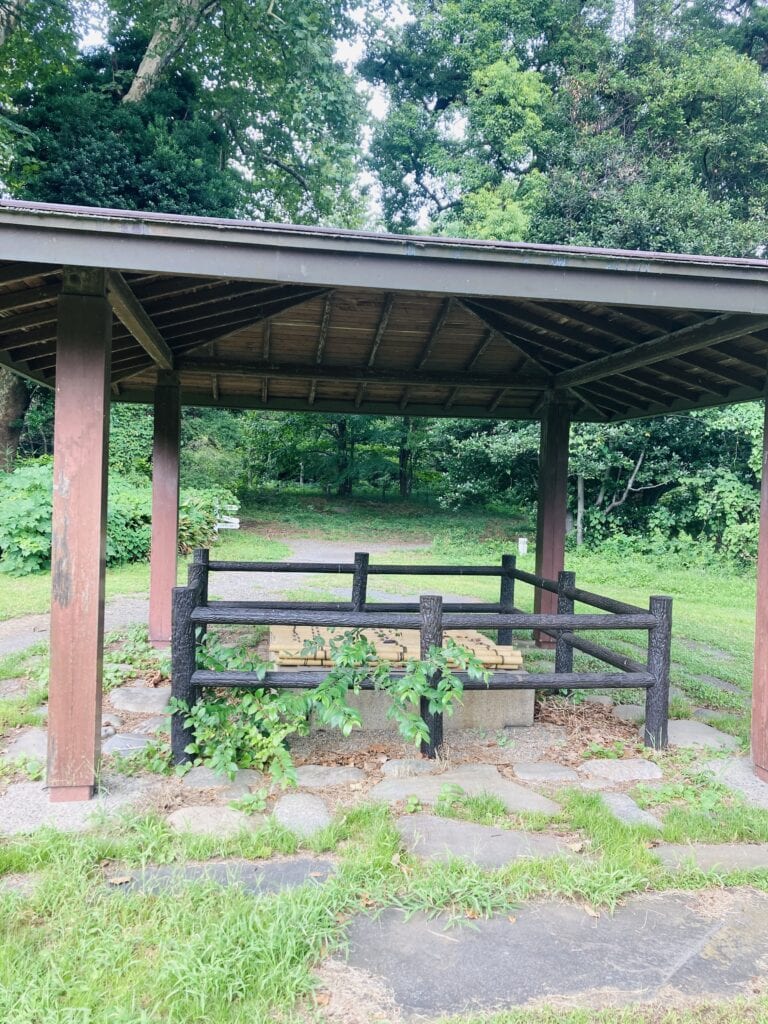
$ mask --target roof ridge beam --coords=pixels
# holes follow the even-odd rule
[[[115,270],[108,273],[107,298],[115,315],[129,331],[158,367],[168,370],[173,369],[174,362],[173,353],[163,337],[121,274]]]
[[[555,387],[570,387],[628,371],[701,349],[714,346],[721,342],[730,341],[752,331],[768,328],[768,317],[745,314],[725,313],[709,319],[699,324],[692,325],[640,344],[629,350],[598,358],[578,367],[559,373],[555,379]]]

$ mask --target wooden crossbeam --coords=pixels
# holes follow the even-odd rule
[[[413,384],[427,386],[498,388],[503,375],[495,374],[491,376],[468,375],[465,371],[449,371],[421,372],[404,369],[381,369],[364,367],[320,366],[313,364],[279,364],[272,362],[241,362],[217,359],[180,356],[175,363],[178,372],[191,371],[223,375],[264,377],[283,379],[329,381],[372,384],[380,383],[400,385]],[[508,390],[518,392],[540,391],[548,382],[538,377],[522,375],[513,375],[502,385]]]
[[[108,276],[108,285],[107,296],[112,310],[157,366],[163,369],[173,369],[174,359],[172,351],[149,316],[120,273],[112,270]]]
[[[629,350],[601,357],[582,366],[560,372],[555,379],[555,386],[567,387],[593,381],[648,365],[737,338],[753,331],[768,328],[768,317],[727,313],[711,318],[699,324],[692,325],[640,344]]]

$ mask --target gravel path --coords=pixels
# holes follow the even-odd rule
[[[225,573],[212,576],[211,597],[228,600],[257,600],[284,599],[286,592],[309,589],[318,578],[313,574],[299,573]],[[353,562],[355,550],[365,550],[373,556],[385,554],[395,547],[401,551],[425,551],[427,545],[415,543],[373,542],[363,540],[337,541],[309,540],[286,540],[292,550],[286,561],[297,562],[312,561],[346,563]],[[49,614],[24,616],[0,622],[0,656],[22,651],[49,638]],[[144,596],[135,595],[115,598],[106,603],[105,628],[107,632],[132,625],[146,623],[148,616],[148,599]],[[396,595],[370,586],[367,594],[371,600],[394,601],[418,601],[419,592],[405,588]],[[319,586],[341,600],[348,600],[351,587],[351,577],[341,575],[339,584],[329,586],[321,580]],[[474,601],[478,599],[457,593],[446,593],[441,590],[445,599],[451,601]]]

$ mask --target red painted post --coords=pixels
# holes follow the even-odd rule
[[[570,412],[568,405],[558,402],[551,402],[546,408],[542,419],[541,428],[536,546],[536,574],[555,581],[564,567],[566,525]],[[539,613],[557,613],[557,594],[536,589],[534,600],[534,612]],[[551,637],[536,633],[537,646],[551,648],[556,644]]]
[[[102,270],[66,270],[58,306],[52,540],[52,589],[48,739],[48,784],[50,801],[88,800],[93,795],[100,748],[108,444],[112,314],[106,295],[106,276]]]
[[[180,427],[180,395],[178,379],[174,374],[160,372],[155,390],[153,460],[152,527],[150,578],[149,636],[155,648],[170,645],[172,626],[172,595],[177,582]]]
[[[757,577],[756,622],[754,653],[751,740],[752,758],[756,775],[768,783],[768,402],[766,402],[764,426]]]

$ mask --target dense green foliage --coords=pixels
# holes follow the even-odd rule
[[[279,6],[260,0],[227,0],[222,4],[193,0],[160,4],[111,2],[95,6],[76,0],[32,0],[28,5],[10,0],[8,8],[20,8],[0,49],[5,114],[0,126],[0,159],[7,185],[16,196],[39,200],[223,216],[246,215],[278,220],[355,222],[361,216],[360,191],[356,178],[362,102],[335,53],[336,41],[353,31],[346,0],[282,0]],[[82,36],[95,25],[105,42],[95,47],[82,47]]]
[[[637,1],[633,9],[607,0],[577,6],[569,0],[538,0],[512,5],[490,0],[408,0],[409,19],[397,25],[385,17],[371,28],[361,72],[389,98],[389,111],[375,129],[371,160],[381,185],[385,221],[396,231],[430,223],[439,232],[482,237],[731,255],[757,253],[766,240],[768,184],[768,91],[765,78],[766,26],[763,6],[698,0],[680,7]]]
[[[41,459],[29,464],[20,466],[10,473],[0,475],[0,569],[14,575],[24,575],[50,566],[51,537],[52,467],[50,461]],[[142,560],[148,557],[151,537],[151,486],[146,482],[112,473],[110,477],[107,529],[107,565],[115,565]],[[208,544],[213,536],[219,510],[222,505],[235,502],[235,498],[221,489],[196,490],[181,495],[179,527],[179,549],[183,552]]]
[[[387,103],[383,117],[371,120],[367,165],[379,203],[369,204],[368,217],[396,231],[422,230],[494,238],[727,254],[762,254],[768,238],[768,19],[761,3],[695,0],[683,6],[654,2],[546,0],[405,0],[396,16],[388,0],[352,5],[351,0],[170,0],[159,5],[111,0],[96,7],[77,0],[11,0],[0,11],[0,164],[8,191],[28,198],[181,212],[356,224],[365,220],[365,110],[360,84],[375,88]],[[185,410],[182,478],[189,489],[226,488],[254,508],[265,491],[296,486],[331,496],[423,497],[446,509],[496,507],[529,518],[536,501],[537,425],[270,413]],[[619,425],[578,425],[572,433],[570,509],[586,543],[630,543],[639,550],[704,550],[741,563],[755,556],[760,411],[754,406]],[[151,418],[148,411],[117,407],[112,418],[111,467],[114,474],[110,558],[139,557],[146,548],[146,491],[151,473]],[[34,388],[20,444],[25,457],[50,454],[51,398]],[[45,564],[45,509],[20,480],[19,504],[29,506],[19,564]],[[356,69],[343,66],[337,49],[362,38],[363,54]],[[82,45],[96,25],[98,46]],[[122,489],[121,476],[141,482]]]

